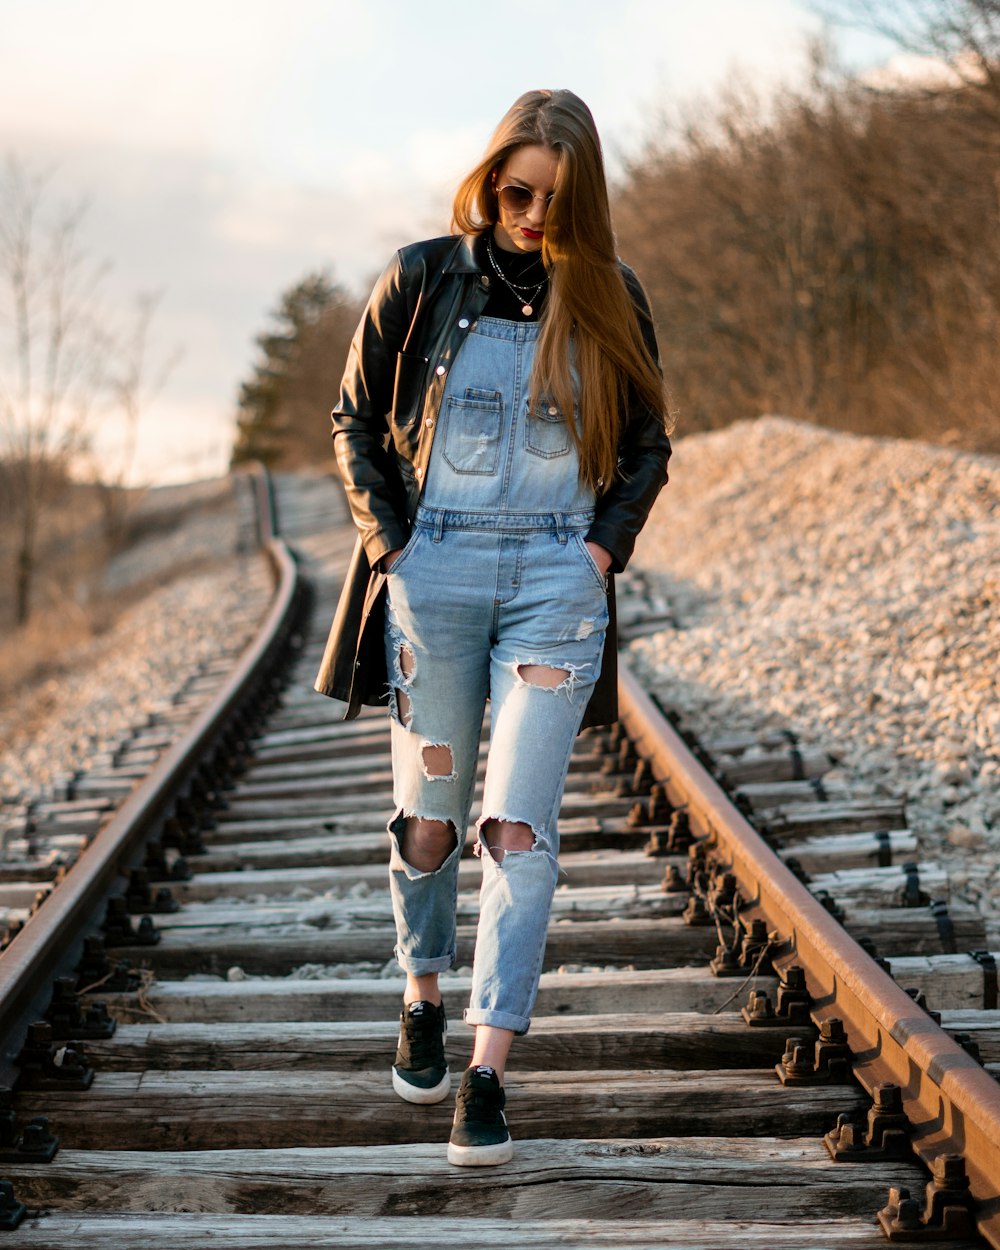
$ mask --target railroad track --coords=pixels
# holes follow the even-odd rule
[[[933,865],[919,864],[900,803],[852,797],[823,779],[831,760],[780,735],[760,742],[738,733],[690,747],[625,670],[622,727],[579,737],[561,815],[562,867],[534,1023],[515,1049],[507,1087],[516,1158],[504,1169],[451,1169],[444,1159],[451,1104],[416,1109],[395,1099],[388,1080],[402,983],[393,966],[383,824],[391,804],[387,725],[381,712],[344,724],[310,686],[353,536],[340,495],[322,479],[279,479],[277,514],[301,565],[271,539],[277,589],[267,622],[232,678],[101,827],[86,850],[0,956],[0,1074],[13,1093],[0,1094],[0,1224],[17,1247],[423,1247],[505,1241],[514,1246],[875,1248],[892,1239],[941,1238],[949,1246],[1000,1245],[1000,1091],[988,1069],[1000,1060],[995,963],[982,951],[981,919],[947,902],[947,883]],[[467,996],[479,863],[468,858],[460,873],[459,967],[441,983],[453,1021]],[[624,637],[664,620],[669,611],[638,578],[621,600]],[[455,1026],[448,1041],[453,1068],[466,1065],[472,1033]]]

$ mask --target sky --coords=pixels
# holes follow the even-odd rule
[[[144,407],[132,477],[138,483],[178,481],[224,472],[232,445],[238,388],[256,359],[254,342],[283,291],[320,268],[360,293],[402,243],[447,232],[451,194],[460,176],[478,159],[495,124],[521,91],[541,86],[572,88],[589,104],[600,130],[611,177],[642,147],[663,111],[711,97],[737,72],[765,90],[802,74],[808,40],[821,32],[821,22],[807,0],[550,0],[520,5],[401,0],[178,0],[156,5],[128,0],[0,0],[0,152],[46,174],[46,206],[86,199],[78,236],[95,263],[110,262],[102,296],[117,319],[126,321],[137,295],[161,293],[150,331],[149,377],[173,360],[163,385]],[[881,65],[893,50],[875,38],[841,30],[833,35],[841,57],[859,69]],[[96,434],[97,452],[115,467],[121,426],[108,414]],[[4,362],[6,326],[0,317],[0,363]]]

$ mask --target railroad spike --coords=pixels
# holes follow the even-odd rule
[[[29,911],[29,915],[35,915],[46,900],[52,893],[52,886],[46,886],[36,891]]]
[[[980,1048],[977,1040],[969,1032],[952,1032],[950,1035],[957,1044],[977,1062],[982,1062],[982,1058]]]
[[[738,896],[736,875],[729,871],[717,872],[711,891],[712,904],[716,907],[731,907],[735,902]]]
[[[777,1006],[772,1008],[769,996],[757,991],[751,991],[747,1004],[742,1010],[744,1021],[753,1027],[777,1027],[814,1028],[809,1014],[811,999],[806,987],[804,970],[798,965],[791,965],[785,971],[785,979],[779,983],[777,994]],[[761,1003],[761,998],[767,1001]]]
[[[48,1118],[44,1116],[34,1117],[24,1125],[17,1152],[20,1161],[50,1162],[58,1149],[60,1139],[51,1132]]]
[[[708,875],[706,870],[707,856],[707,848],[703,840],[691,844],[688,849],[688,857],[687,880],[689,888],[699,890],[706,891],[708,886]]]
[[[12,1183],[5,1180],[0,1180],[0,1229],[4,1230],[17,1228],[27,1213],[27,1207],[16,1199]]]
[[[818,890],[813,893],[815,898],[834,919],[843,924],[845,918],[845,914],[843,910],[834,898],[825,890]]]
[[[687,887],[676,864],[671,863],[666,866],[661,884],[661,891],[668,894],[686,892]]]
[[[102,928],[105,944],[109,947],[132,945],[153,945],[159,943],[161,934],[156,930],[150,915],[143,915],[140,919],[138,928],[133,927],[125,897],[120,895],[108,899],[105,918]]]
[[[926,996],[923,989],[912,987],[907,987],[904,992],[908,994],[918,1006],[927,1013],[934,1022],[940,1026],[942,1018],[941,1012],[930,1009],[927,1003]]]
[[[51,1161],[58,1149],[60,1139],[50,1132],[48,1118],[40,1116],[32,1119],[20,1129],[13,1106],[13,1091],[8,1087],[0,1085],[0,1163],[43,1163]]]
[[[655,782],[651,788],[647,806],[649,823],[654,824],[668,821],[672,822],[674,811],[667,795],[666,787],[661,782]]]
[[[150,874],[146,867],[137,867],[130,870],[129,881],[125,895],[129,913],[134,915],[149,912],[160,914],[172,914],[180,910],[180,905],[173,896],[168,886],[159,886],[154,894],[150,882]]]
[[[54,982],[52,999],[44,1017],[52,1027],[54,1041],[81,1040],[110,1038],[114,1034],[117,1022],[108,1012],[104,1002],[96,1001],[84,1007],[76,990],[76,981],[71,977],[60,977]]]
[[[77,968],[77,992],[82,993],[99,988],[109,992],[131,992],[138,988],[141,980],[126,961],[111,961],[108,957],[104,941],[99,935],[91,935],[84,939],[84,950]]]
[[[29,1024],[26,1042],[15,1059],[21,1070],[18,1080],[19,1087],[26,1089],[88,1089],[93,1082],[94,1071],[88,1064],[83,1047],[79,1044],[56,1045],[51,1024],[43,1020]]]
[[[899,1161],[907,1159],[911,1152],[910,1140],[912,1126],[903,1111],[901,1089],[894,1082],[875,1086],[873,1104],[867,1115],[867,1126],[855,1121],[849,1115],[843,1114],[838,1117],[837,1127],[825,1135],[824,1142],[832,1158],[837,1161],[854,1162]]]
[[[715,923],[701,895],[693,894],[690,898],[683,914],[683,919],[686,924],[693,927],[711,927]]]
[[[170,880],[177,882],[189,881],[193,875],[193,871],[190,867],[186,859],[179,854],[173,861],[170,867],[169,876]]]
[[[811,1060],[808,1055],[806,1042],[800,1037],[789,1037],[784,1055],[775,1068],[781,1082],[786,1085],[829,1084],[849,1083],[853,1078],[851,1063],[851,1054],[842,1020],[833,1017],[821,1022],[819,1035],[815,1042]]]
[[[781,1060],[775,1067],[777,1073],[783,1084],[795,1084],[810,1083],[815,1071],[807,1039],[800,1037],[791,1037],[786,1040],[786,1047]]]
[[[616,771],[628,774],[634,771],[639,759],[634,743],[630,738],[626,737],[620,742]]]
[[[744,973],[754,972],[758,975],[774,975],[774,968],[768,948],[770,941],[766,923],[762,917],[755,917],[743,934],[739,955],[739,966]]]
[[[722,978],[729,977],[742,977],[746,975],[746,971],[740,963],[738,950],[737,946],[719,945],[716,948],[716,953],[709,965],[710,970],[714,976]]]
[[[674,811],[667,797],[665,787],[660,783],[653,783],[645,802],[639,801],[633,805],[627,818],[627,823],[630,828],[640,828],[646,826],[666,826],[672,819]]]
[[[669,831],[661,828],[651,830],[648,838],[643,847],[643,853],[646,857],[655,858],[664,857],[670,854],[669,839]]]
[[[963,1156],[943,1154],[932,1160],[932,1177],[926,1186],[923,1212],[906,1188],[890,1188],[887,1206],[878,1212],[878,1221],[889,1241],[927,1241],[973,1237],[976,1232],[972,1209],[972,1200]]]
[[[891,976],[891,970],[889,961],[878,953],[877,945],[872,938],[866,935],[863,935],[857,938],[857,945],[885,972]]]
[[[159,838],[151,838],[146,842],[144,866],[149,874],[151,880],[157,880],[166,879],[169,875],[169,869],[162,842]]]
[[[746,1024],[751,1027],[772,1027],[780,1023],[777,1019],[773,1003],[770,996],[765,991],[751,990],[749,994],[747,1003],[741,1010],[741,1014]]]
[[[164,846],[176,848],[184,856],[204,854],[206,849],[200,830],[197,825],[186,820],[178,810],[178,814],[171,816],[164,822],[161,839]]]
[[[682,854],[688,851],[694,842],[694,837],[691,830],[689,814],[686,810],[678,809],[672,813],[670,820],[669,845],[671,851],[677,854]]]
[[[649,797],[653,783],[653,775],[648,759],[640,758],[635,767],[631,782],[633,795]]]
[[[800,881],[804,884],[808,884],[809,875],[804,868],[800,860],[794,856],[789,856],[784,861],[786,868]]]

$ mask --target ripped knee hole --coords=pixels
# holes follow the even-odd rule
[[[555,688],[567,681],[570,677],[570,672],[563,668],[557,668],[544,665],[543,664],[517,664],[517,675],[527,684],[535,685],[547,688]]]
[[[453,822],[416,816],[407,816],[399,836],[400,854],[404,861],[419,872],[434,872],[441,868],[457,846],[458,836]]]
[[[484,846],[496,863],[501,863],[508,851],[521,851],[528,852],[541,849],[539,836],[527,822],[503,821],[491,819],[481,823],[478,840],[474,849],[476,854],[481,856]]]

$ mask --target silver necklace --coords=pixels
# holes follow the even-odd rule
[[[519,286],[511,282],[502,271],[493,253],[491,238],[487,234],[486,241],[487,255],[492,267],[497,275],[516,298],[524,301],[521,310],[524,316],[531,316],[534,310],[533,306],[548,279],[548,274],[544,275],[541,282],[531,291],[530,286],[526,285]]]

